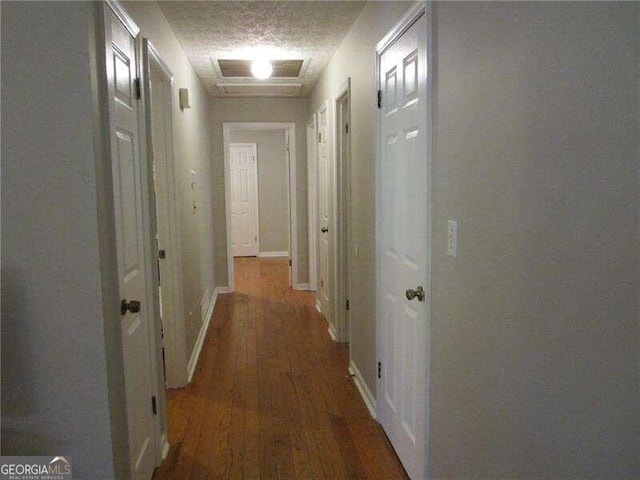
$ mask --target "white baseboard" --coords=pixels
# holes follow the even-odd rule
[[[170,443],[169,445],[167,434],[163,434],[161,438],[162,456],[162,460],[166,459],[170,449]]]
[[[205,297],[211,290],[212,292],[208,299],[204,297],[201,303],[202,307],[206,304],[207,307],[205,311],[203,307],[204,314],[201,328],[188,363],[188,382],[190,383],[192,380],[206,335],[214,309],[218,293],[219,293],[218,288],[213,289],[209,287],[205,293]]]
[[[265,257],[289,257],[289,252],[285,251],[272,251],[268,252],[259,252],[258,256],[262,258]]]
[[[216,299],[218,294],[224,294],[229,293],[228,291],[228,287],[226,286],[222,286],[218,287],[215,287],[215,289]]]
[[[316,310],[320,313],[321,313],[320,302],[318,299],[316,302]]]
[[[375,399],[354,362],[350,359],[349,367],[349,371],[353,376],[354,383],[361,395],[369,412],[373,419],[376,419],[376,401]]]
[[[337,338],[335,330],[336,329],[332,326],[334,325],[329,324],[328,332],[330,336],[334,342],[337,342]]]
[[[309,284],[307,283],[299,283],[301,284],[296,284],[293,288],[293,289],[298,290],[308,291],[309,289]]]

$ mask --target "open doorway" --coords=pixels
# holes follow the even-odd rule
[[[288,286],[295,286],[297,282],[295,267],[297,253],[296,236],[295,193],[295,126],[291,123],[225,123],[223,127],[225,162],[225,187],[227,222],[227,256],[229,291],[235,291],[235,264],[248,258],[280,260],[288,264]]]

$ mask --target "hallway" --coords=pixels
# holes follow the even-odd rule
[[[315,311],[313,294],[287,288],[288,267],[286,259],[235,258],[236,293],[219,296],[192,384],[185,388],[168,392],[169,437],[171,448],[167,459],[154,475],[154,479],[252,479],[263,478],[336,479],[345,478],[398,479],[407,477],[377,422],[371,418],[347,371],[348,348],[329,339],[326,321]]]

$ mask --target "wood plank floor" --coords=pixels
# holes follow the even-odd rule
[[[193,381],[187,388],[168,391],[169,439],[171,446],[167,459],[155,473],[154,480],[175,479],[405,479],[406,474],[378,423],[371,418],[348,372],[348,351],[346,346],[334,343],[328,335],[326,322],[314,308],[315,296],[309,292],[294,291],[287,286],[288,260],[275,259],[237,258],[236,263],[236,293],[219,296]]]

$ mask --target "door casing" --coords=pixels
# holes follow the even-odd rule
[[[227,268],[228,282],[227,287],[220,290],[230,293],[235,290],[234,273],[234,264],[231,237],[232,233],[231,229],[230,158],[230,140],[231,132],[235,130],[285,130],[288,136],[289,160],[289,170],[288,174],[289,186],[290,238],[290,256],[290,277],[292,288],[300,290],[308,290],[308,284],[300,284],[298,278],[298,262],[297,221],[297,207],[296,158],[296,131],[294,122],[223,122],[223,129],[224,168],[225,188],[225,209],[227,244]]]

